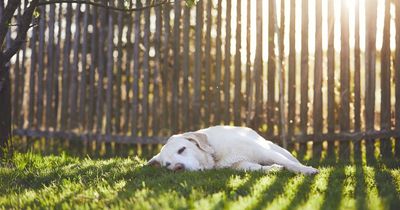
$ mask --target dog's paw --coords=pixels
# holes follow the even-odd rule
[[[311,175],[318,174],[319,172],[319,170],[315,168],[308,166],[306,168],[305,166],[301,172],[304,174],[309,175]]]

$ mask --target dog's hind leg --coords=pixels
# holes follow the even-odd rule
[[[279,152],[280,151],[270,150],[266,150],[263,155],[263,159],[268,163],[277,164],[281,166],[282,166],[290,171],[298,173],[309,174],[315,174],[319,172],[318,170],[312,167],[308,166],[306,166],[297,161],[294,161],[288,158],[284,155]]]
[[[283,167],[279,165],[274,164],[269,166],[264,166],[257,163],[255,163],[247,161],[241,161],[232,165],[232,168],[239,170],[250,171],[266,171],[264,172],[276,171],[281,170]]]

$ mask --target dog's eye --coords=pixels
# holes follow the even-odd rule
[[[182,154],[182,153],[186,148],[187,147],[182,147],[182,148],[178,150],[178,154]]]

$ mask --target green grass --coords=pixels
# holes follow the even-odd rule
[[[317,161],[312,161],[308,163],[319,168],[320,174],[313,176],[297,175],[286,171],[276,172],[268,174],[257,172],[239,172],[227,169],[198,172],[185,172],[177,173],[143,166],[145,161],[138,158],[113,158],[105,160],[94,160],[87,158],[77,158],[66,155],[52,156],[43,156],[30,153],[24,154],[18,153],[0,168],[0,209],[50,208],[79,209],[99,208],[134,209],[269,209],[400,209],[400,169],[397,161],[393,160],[385,162],[378,161],[368,164],[364,161],[356,161],[352,163],[337,163],[332,159]]]

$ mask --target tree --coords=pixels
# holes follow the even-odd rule
[[[28,31],[31,27],[32,21],[35,15],[36,8],[43,5],[62,3],[75,3],[86,4],[94,6],[101,7],[112,10],[128,12],[133,12],[159,6],[165,4],[172,2],[169,0],[158,0],[154,1],[149,5],[138,7],[115,7],[88,0],[24,0],[25,9],[22,11],[22,15],[16,20],[16,24],[11,24],[14,19],[14,15],[16,11],[21,5],[21,0],[8,0],[6,7],[4,1],[5,0],[0,0],[0,42],[2,47],[0,51],[0,157],[3,157],[3,150],[9,146],[12,133],[11,128],[11,94],[10,73],[9,62],[14,55],[20,50],[26,40]],[[11,40],[10,46],[5,47],[4,45],[7,34],[11,26],[17,27],[17,34],[15,39]],[[187,6],[192,6],[196,4],[198,0],[185,0]],[[124,0],[130,3],[131,0]],[[124,4],[128,6],[133,4]]]

